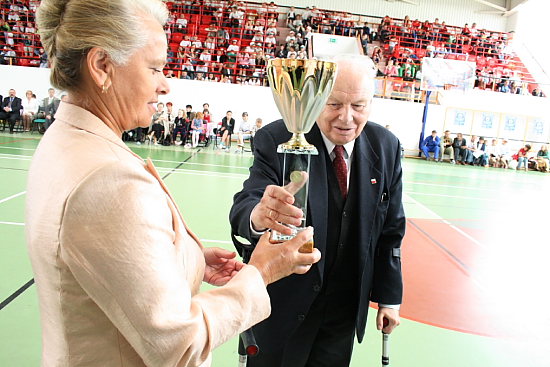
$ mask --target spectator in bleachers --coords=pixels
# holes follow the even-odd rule
[[[269,3],[268,8],[268,16],[271,18],[275,18],[273,19],[277,20],[279,15],[278,9],[278,6],[273,1]]]
[[[286,22],[287,27],[289,27],[296,18],[297,14],[295,9],[294,6],[291,6],[288,11],[287,13]]]
[[[437,135],[437,131],[433,130],[430,136],[426,137],[423,141],[421,145],[421,149],[424,154],[427,161],[431,160],[429,153],[432,152],[435,154],[433,160],[437,161],[439,160],[440,144],[440,139]]]
[[[296,58],[299,59],[308,59],[307,51],[306,50],[304,45],[301,45]]]
[[[183,69],[181,72],[180,77],[180,79],[191,80],[192,80],[192,76],[190,76],[187,69]]]
[[[298,53],[296,51],[294,46],[290,46],[287,54],[287,58],[290,59],[296,59],[298,55]]]
[[[517,164],[516,170],[520,170],[522,165],[524,166],[524,171],[528,171],[529,152],[531,151],[531,145],[529,144],[525,144],[525,146],[520,149],[514,158],[516,158],[518,163]]]
[[[538,87],[534,89],[533,88],[532,94],[533,96],[540,97],[544,97],[544,95],[542,91],[542,89],[541,91]]]
[[[270,46],[268,47],[272,47],[275,45],[276,47],[277,41],[275,35],[273,32],[268,32],[266,37],[265,40],[266,48],[269,43]]]
[[[287,58],[288,50],[287,52],[286,45],[284,44],[280,44],[278,49],[277,50],[275,54],[275,57],[280,58]]]
[[[466,156],[469,154],[466,152],[467,148],[467,142],[465,138],[463,137],[462,133],[457,133],[457,135],[453,140],[453,145],[454,159],[456,163],[460,163],[463,164],[466,160]],[[460,159],[462,156],[462,160]]]
[[[49,66],[48,61],[48,57],[43,48],[42,47],[38,49],[39,54],[38,55],[40,64],[39,65],[40,68],[46,68]]]
[[[384,70],[384,75],[392,77],[393,76],[398,76],[399,74],[398,70],[398,66],[395,61],[390,59]]]
[[[371,57],[375,65],[377,65],[383,61],[384,59],[383,53],[381,48],[380,47],[376,47],[373,49],[373,53]]]
[[[313,14],[310,8],[311,7],[306,7],[303,13],[302,14],[302,18],[305,24],[310,25],[311,23]]]
[[[498,88],[498,91],[504,93],[510,93],[511,89],[510,91],[509,80],[507,79],[503,79],[505,80],[502,80]]]

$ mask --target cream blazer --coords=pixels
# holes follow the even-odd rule
[[[92,366],[96,367],[171,366],[209,366],[211,351],[235,335],[270,315],[270,302],[261,276],[254,266],[246,266],[225,286],[198,293],[204,274],[205,264],[200,242],[186,227],[173,199],[150,161],[146,163],[131,151],[111,129],[90,112],[71,104],[61,103],[56,114],[56,121],[47,131],[35,152],[28,177],[26,216],[26,237],[39,297],[42,332],[42,367]]]

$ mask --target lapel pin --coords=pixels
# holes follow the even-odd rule
[[[371,184],[373,184],[373,185],[377,183],[377,180],[375,178],[371,178]]]

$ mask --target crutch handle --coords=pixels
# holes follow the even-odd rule
[[[259,348],[256,342],[252,329],[249,329],[244,331],[244,332],[240,334],[240,339],[243,343],[239,343],[239,354],[249,356],[256,356],[259,352]],[[241,348],[242,345],[242,350]]]
[[[384,366],[388,366],[389,364],[389,334],[382,332],[382,365]],[[389,323],[388,319],[384,318],[383,321],[383,327],[385,327],[389,325]]]

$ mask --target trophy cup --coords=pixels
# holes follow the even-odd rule
[[[324,107],[332,89],[336,74],[337,67],[336,63],[324,61],[312,60],[284,59],[272,59],[268,61],[267,71],[269,83],[278,109],[282,116],[286,127],[293,135],[289,141],[278,146],[277,152],[283,155],[283,185],[287,185],[292,182],[300,189],[294,194],[295,200],[294,205],[303,211],[303,219],[300,226],[287,225],[292,231],[292,235],[285,235],[276,231],[272,231],[270,239],[271,243],[280,243],[291,239],[299,232],[305,228],[307,213],[308,181],[311,156],[318,154],[318,150],[305,139],[305,134],[309,132]],[[313,252],[313,247],[313,239],[301,247],[300,252]]]

